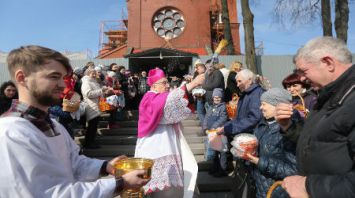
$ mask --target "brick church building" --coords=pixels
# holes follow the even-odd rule
[[[97,58],[103,59],[124,57],[129,59],[129,69],[134,71],[147,70],[156,66],[161,67],[173,73],[186,73],[188,68],[192,63],[192,58],[201,55],[208,55],[212,53],[224,35],[224,25],[221,18],[222,8],[220,0],[127,0],[128,20],[123,20],[124,28],[116,29],[112,29],[103,32],[107,38],[105,43],[103,43],[101,49]],[[237,16],[237,11],[236,0],[228,0],[228,9],[233,41],[236,54],[240,54],[240,47],[239,24]]]

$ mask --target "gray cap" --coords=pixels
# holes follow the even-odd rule
[[[272,88],[262,94],[260,98],[261,102],[265,102],[274,106],[275,106],[280,103],[289,103],[292,101],[292,97],[291,95],[287,90],[279,88]]]
[[[213,92],[212,97],[219,96],[217,97],[223,98],[223,89],[219,88],[214,88]]]

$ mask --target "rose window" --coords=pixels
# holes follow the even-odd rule
[[[185,27],[185,22],[184,18],[181,13],[177,10],[168,8],[169,9],[165,9],[161,10],[154,15],[153,20],[153,28],[156,33],[161,37],[166,39],[170,39],[178,37],[183,31]]]

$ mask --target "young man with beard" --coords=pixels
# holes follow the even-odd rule
[[[139,187],[149,181],[139,178],[145,172],[137,170],[126,174],[119,178],[98,179],[102,175],[114,174],[113,164],[124,156],[117,157],[109,162],[85,157],[79,154],[79,148],[70,137],[63,126],[48,116],[48,108],[60,101],[60,96],[65,86],[63,78],[71,72],[71,67],[68,59],[58,52],[50,49],[38,46],[25,46],[11,51],[7,59],[9,72],[18,89],[19,100],[13,103],[9,111],[4,114],[0,119],[0,170],[0,197],[107,197],[111,197],[125,188]]]

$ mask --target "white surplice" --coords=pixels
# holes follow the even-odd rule
[[[188,102],[184,97],[185,91],[179,88],[169,92],[164,109],[163,116],[155,131],[142,138],[138,138],[135,153],[135,157],[147,158],[154,159],[154,164],[152,172],[152,179],[144,187],[145,193],[159,192],[159,197],[165,197],[164,192],[170,196],[169,190],[173,190],[177,196],[172,196],[177,198],[181,197],[190,198],[193,196],[196,183],[198,168],[194,156],[183,135],[183,129],[180,122],[188,117],[191,112],[189,108],[187,108]]]
[[[99,179],[99,174],[103,161],[89,158],[79,154],[79,148],[71,138],[65,128],[56,121],[52,120],[54,124],[56,132],[61,134],[54,137],[48,137],[31,123],[27,120],[19,117],[6,117],[0,119],[0,197],[42,198],[55,197],[72,197],[76,198],[91,197],[113,197],[116,183],[114,178],[104,179]]]

